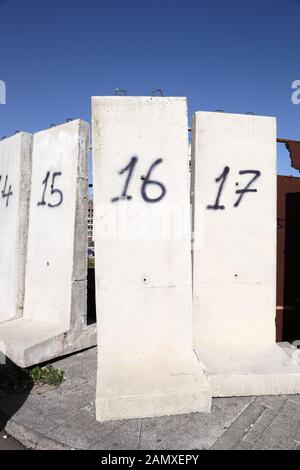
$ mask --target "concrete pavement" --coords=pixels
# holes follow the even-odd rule
[[[7,436],[5,433],[1,432],[0,433],[0,451],[5,450],[25,450],[24,445],[23,447],[20,443],[10,436]]]
[[[58,389],[30,390],[26,397],[21,389],[9,394],[0,390],[0,412],[6,415],[6,433],[11,434],[27,447],[38,449],[54,449],[61,448],[72,449],[121,450],[149,449],[168,450],[179,449],[183,450],[210,449],[282,449],[300,450],[300,396],[280,396],[220,398],[213,400],[212,414],[196,413],[187,415],[118,421],[114,422],[100,423],[95,420],[95,405],[96,369],[97,365],[96,348],[88,350],[53,362],[54,366],[65,371],[65,380]]]
[[[16,440],[12,437],[8,435],[4,432],[0,430],[0,451],[5,450],[25,450],[24,446],[23,446]],[[0,412],[0,429],[4,427],[7,420]]]

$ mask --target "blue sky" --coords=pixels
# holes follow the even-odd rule
[[[76,0],[0,0],[0,80],[5,80],[7,87],[7,104],[0,106],[0,137],[21,130],[32,132],[63,122],[68,118],[80,118],[90,121],[90,96],[95,95],[111,95],[116,87],[125,88],[131,95],[149,95],[153,89],[162,88],[165,95],[187,96],[189,100],[189,115],[198,110],[212,111],[219,109],[236,113],[253,112],[257,114],[277,116],[278,120],[278,137],[300,140],[300,107],[291,103],[291,85],[294,80],[300,80],[300,0],[176,0],[128,1]],[[297,174],[289,166],[289,158],[283,146],[279,146],[279,174]]]

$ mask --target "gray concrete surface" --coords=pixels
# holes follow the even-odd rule
[[[5,450],[25,450],[24,446],[23,446],[17,441],[13,438],[9,436],[8,436],[4,433],[0,432],[0,451]]]
[[[97,361],[95,348],[64,358],[53,363],[56,367],[65,370],[65,380],[59,388],[45,391],[39,395],[33,388],[26,397],[19,393],[10,393],[0,392],[0,412],[7,416],[6,431],[11,434],[27,447],[38,449],[57,449],[55,448],[112,450],[123,449],[158,449],[165,450],[180,449],[184,450],[199,449],[289,449],[300,450],[300,396],[276,396],[223,398],[213,399],[212,414],[195,413],[187,415],[98,423],[95,418],[95,394]]]
[[[25,450],[25,447],[18,442],[17,440],[10,436],[6,433],[2,431],[0,431],[0,451],[5,450]],[[0,416],[0,430],[1,428],[1,423],[6,418]]]

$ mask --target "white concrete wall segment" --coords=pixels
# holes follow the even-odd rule
[[[28,216],[30,192],[31,174],[32,135],[22,132],[0,142],[0,213],[1,217],[0,234],[0,323],[23,316],[23,311],[26,254],[28,230]]]
[[[88,179],[89,125],[83,121],[77,120],[35,134],[33,142],[31,198],[30,202],[24,309],[23,318],[0,325],[0,339],[5,343],[7,356],[20,366],[25,367],[94,345],[96,341],[96,325],[87,326],[87,201]]]
[[[231,114],[198,112],[194,118],[194,173],[195,183],[194,206],[194,287],[195,344],[203,343],[270,342],[275,342],[276,248],[276,122],[275,118]]]
[[[63,329],[68,330],[70,326],[71,310],[71,295],[74,263],[80,263],[80,256],[74,261],[75,225],[76,204],[77,194],[76,189],[78,180],[83,177],[86,182],[87,174],[87,162],[86,157],[79,173],[79,154],[78,150],[79,130],[83,124],[79,120],[70,123],[43,131],[35,134],[33,148],[32,185],[30,211],[30,222],[28,238],[28,254],[27,258],[24,313],[24,317],[61,325]],[[78,277],[86,280],[86,261]],[[87,253],[82,253],[85,261]]]
[[[210,391],[202,370],[192,349],[191,236],[188,155],[187,103],[185,98],[135,97],[93,97],[93,150],[96,268],[96,296],[99,325],[98,331],[99,359],[97,398],[97,418],[102,421],[113,419],[132,418],[192,411],[207,411],[210,407]]]
[[[193,209],[194,217],[193,290],[194,342],[197,353],[204,365],[211,384],[213,396],[236,396],[290,394],[300,393],[300,367],[294,364],[286,353],[275,344],[276,282],[276,124],[275,118],[231,114],[199,112],[194,116],[193,135]]]

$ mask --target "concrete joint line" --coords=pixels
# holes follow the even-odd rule
[[[264,414],[267,408],[268,407],[264,407],[264,408],[261,412],[251,424],[245,429],[243,438],[240,441],[238,445],[242,443],[242,442],[246,440],[246,441],[248,440],[244,438],[246,437],[247,439],[247,435],[250,430],[257,424]],[[260,437],[264,431],[263,431],[255,441],[253,445],[255,444]]]
[[[285,405],[289,400],[290,399],[286,399],[282,405],[277,412],[274,410],[275,411],[275,415],[274,416],[271,420],[265,427],[258,437],[255,440],[253,445],[255,445],[259,440],[264,433],[272,423],[276,417],[280,412]],[[271,408],[266,406],[266,409],[273,409]]]
[[[7,434],[15,439],[28,449],[37,450],[71,450],[73,449],[69,446],[53,439],[49,438],[44,435],[25,426],[17,422],[12,419],[10,419],[7,423],[4,430]]]
[[[118,426],[114,429],[109,432],[109,433],[104,436],[105,440],[106,439],[112,434],[115,432],[116,432],[124,425],[129,421],[127,420],[123,420],[123,422]],[[91,446],[96,446],[100,441],[101,443],[102,439],[98,441],[95,441],[97,442],[91,444]]]
[[[138,449],[140,449],[141,440],[142,430],[143,423],[141,419],[140,427],[139,436],[138,445]]]
[[[254,397],[249,404],[245,405],[245,406],[238,415],[230,424],[219,437],[212,445],[210,448],[211,450],[215,446],[217,442],[219,442],[224,438],[225,434],[228,434],[230,430],[231,426],[232,426],[236,423],[243,413],[247,411],[248,408],[252,405],[256,398]]]

